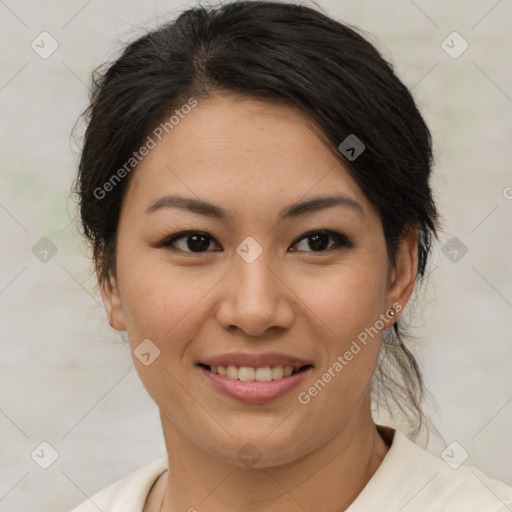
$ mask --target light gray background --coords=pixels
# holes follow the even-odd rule
[[[0,247],[1,354],[0,361],[0,512],[68,510],[110,483],[165,454],[157,410],[140,383],[122,336],[108,326],[97,291],[88,254],[72,220],[74,205],[68,196],[79,154],[68,138],[74,123],[87,104],[91,70],[117,54],[118,42],[131,40],[142,33],[138,27],[152,27],[173,17],[192,3],[168,1],[34,1],[0,0],[2,64],[0,83],[1,132]],[[447,443],[457,441],[469,454],[468,463],[512,485],[512,381],[511,377],[512,245],[512,167],[512,76],[511,57],[512,5],[510,1],[321,1],[317,3],[330,15],[364,29],[412,90],[434,136],[437,161],[434,180],[437,201],[446,227],[435,249],[428,289],[420,296],[416,309],[417,352],[423,366],[426,382],[436,400],[439,412],[429,411]],[[31,452],[45,440],[58,451],[58,459],[45,471],[32,460]],[[43,31],[49,32],[60,47],[45,60],[32,50],[31,43]],[[454,60],[441,47],[442,41],[455,30],[470,44],[462,55]],[[441,246],[455,236],[467,247],[467,254],[454,263],[441,252]],[[31,251],[41,237],[48,237],[59,251],[44,264]],[[446,445],[432,435],[428,448],[439,455]]]

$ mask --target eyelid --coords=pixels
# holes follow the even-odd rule
[[[165,248],[171,246],[171,244],[175,242],[188,236],[195,235],[200,235],[204,236],[208,238],[212,241],[218,244],[217,240],[211,235],[209,233],[198,230],[185,230],[187,231],[182,231],[166,237],[160,242],[156,244],[156,247],[161,247]],[[196,253],[188,252],[188,254],[205,254],[203,253]],[[207,251],[204,253],[211,252],[212,251]],[[185,250],[181,252],[186,252]]]
[[[341,246],[345,246],[349,248],[354,247],[354,242],[345,235],[336,231],[328,229],[316,229],[307,232],[301,235],[292,243],[292,246],[305,239],[317,234],[326,235],[330,236],[333,239]],[[296,251],[299,252],[310,252],[315,253],[315,251]],[[319,251],[318,254],[325,253],[328,251]]]
[[[328,229],[317,229],[306,232],[295,239],[291,245],[293,246],[305,239],[317,234],[329,236],[331,239],[335,240],[336,244],[328,249],[320,251],[292,251],[300,253],[326,254],[332,252],[330,251],[344,248],[352,248],[356,245],[345,235],[336,231]],[[188,236],[193,235],[201,235],[218,244],[218,241],[211,235],[206,232],[198,230],[188,230],[179,232],[167,237],[157,244],[156,247],[175,249],[183,254],[197,256],[218,251],[209,251],[197,252],[185,251],[172,247],[173,243],[179,240],[184,239]]]

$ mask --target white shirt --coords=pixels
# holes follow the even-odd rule
[[[378,469],[358,496],[345,512],[503,512],[512,510],[512,488],[497,480],[490,478],[472,466],[463,465],[453,470],[445,461],[412,442],[401,431],[396,430],[390,447]],[[151,488],[158,478],[167,468],[167,456],[144,466],[99,492],[70,512],[141,512]]]

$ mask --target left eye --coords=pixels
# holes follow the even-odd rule
[[[307,233],[297,240],[293,245],[297,244],[303,240],[309,240],[308,244],[310,248],[314,248],[312,252],[321,252],[332,249],[334,246],[328,246],[328,240],[332,238],[335,242],[333,245],[339,248],[343,246],[348,247],[352,247],[353,245],[351,241],[343,235],[333,231],[324,230]]]
[[[172,249],[178,249],[179,251],[191,254],[197,254],[207,252],[212,252],[207,250],[211,241],[216,242],[215,239],[206,233],[197,231],[190,231],[176,234],[169,237],[160,243],[160,246]],[[295,241],[291,246],[298,245],[304,241],[309,240],[308,245],[313,250],[309,252],[323,252],[334,248],[335,247],[339,248],[344,247],[348,248],[353,247],[353,243],[345,236],[333,231],[327,230],[317,230],[305,234]],[[177,246],[177,242],[185,241],[181,248]],[[292,249],[292,252],[308,252],[303,250]],[[333,245],[329,245],[329,239],[335,240]]]

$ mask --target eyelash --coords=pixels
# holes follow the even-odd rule
[[[314,230],[306,233],[294,241],[292,245],[295,245],[303,240],[310,238],[316,235],[325,235],[335,240],[335,245],[320,251],[292,251],[295,252],[309,252],[321,254],[329,252],[333,250],[338,250],[342,248],[350,248],[354,247],[353,242],[343,235],[331,230]],[[216,242],[215,239],[206,233],[199,231],[184,231],[186,232],[181,232],[164,239],[158,246],[180,251],[186,254],[197,255],[203,254],[212,251],[204,251],[200,252],[186,251],[172,247],[172,244],[181,239],[185,239],[192,235],[198,235],[203,236],[211,240]]]

